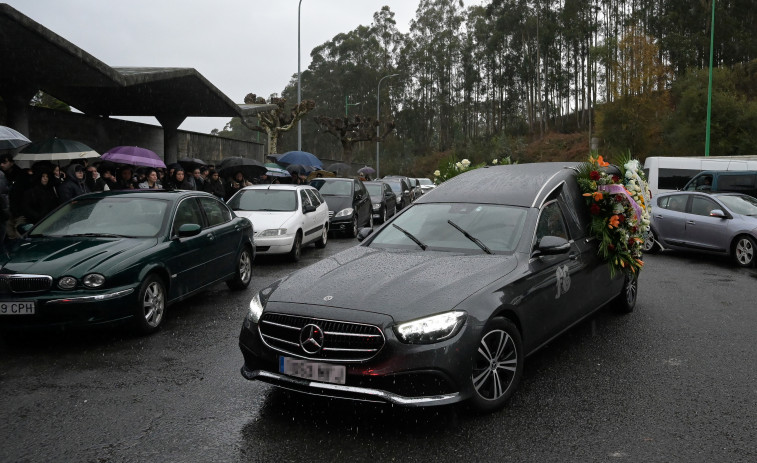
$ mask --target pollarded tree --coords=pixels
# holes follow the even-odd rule
[[[325,116],[319,116],[314,119],[326,132],[338,138],[343,148],[343,161],[347,163],[352,162],[352,154],[354,146],[357,142],[372,141],[383,141],[387,135],[391,133],[395,127],[394,121],[388,121],[383,123],[383,133],[379,132],[378,140],[376,133],[376,126],[380,127],[382,123],[370,117],[364,117],[357,115],[350,120],[346,117],[340,118],[333,118]]]
[[[298,105],[296,105],[288,111],[284,108],[288,99],[284,98],[271,97],[268,103],[277,105],[277,108],[258,113],[254,116],[243,120],[243,124],[252,130],[264,133],[266,133],[268,140],[268,153],[273,154],[278,153],[278,139],[285,132],[290,130],[310,111],[315,107],[315,100],[304,100]],[[245,104],[266,104],[265,99],[254,94],[250,93],[244,99]],[[258,124],[254,124],[253,119],[257,118]]]

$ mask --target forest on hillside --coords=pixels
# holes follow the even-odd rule
[[[629,152],[640,159],[652,155],[704,155],[712,9],[712,0],[492,0],[488,5],[465,8],[461,0],[422,0],[406,34],[400,32],[388,5],[375,12],[371,23],[336,35],[310,52],[312,63],[302,74],[302,99],[314,100],[315,106],[302,120],[302,149],[328,159],[342,159],[341,141],[324,130],[323,118],[354,120],[355,116],[376,119],[378,82],[383,78],[379,97],[381,122],[394,121],[395,129],[381,144],[382,167],[423,176],[441,160],[449,157],[477,162],[509,156],[515,160],[524,159],[527,144],[555,133],[580,133],[600,139],[599,150],[608,154]],[[715,1],[711,155],[757,154],[757,0]],[[259,141],[262,135],[247,128],[238,120],[232,120],[216,135]],[[350,160],[372,164],[375,157],[375,140],[357,143]],[[297,73],[279,94],[291,107],[297,103]],[[279,139],[279,152],[298,148],[295,129]]]

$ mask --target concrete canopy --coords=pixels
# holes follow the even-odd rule
[[[31,99],[39,89],[89,115],[108,116],[156,116],[166,132],[166,158],[173,157],[168,139],[186,117],[248,117],[277,106],[268,104],[260,105],[236,104],[193,68],[111,67],[8,5],[0,3],[0,94],[6,103],[9,118],[21,133],[28,132],[28,125],[24,113]]]

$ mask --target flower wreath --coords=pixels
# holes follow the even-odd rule
[[[613,277],[618,271],[636,274],[642,267],[642,244],[650,226],[651,193],[638,161],[626,156],[618,166],[612,166],[600,156],[596,158],[590,156],[588,162],[581,164],[578,169],[577,179],[580,188],[587,201],[591,218],[590,234],[599,240],[598,255],[610,264],[610,272]]]

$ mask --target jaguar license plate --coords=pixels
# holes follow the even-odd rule
[[[297,359],[281,356],[279,360],[279,372],[288,375],[320,382],[339,384],[345,384],[346,380],[346,367],[342,365],[336,365]]]
[[[36,309],[35,302],[20,302],[8,301],[6,302],[0,302],[0,315],[34,315]]]

